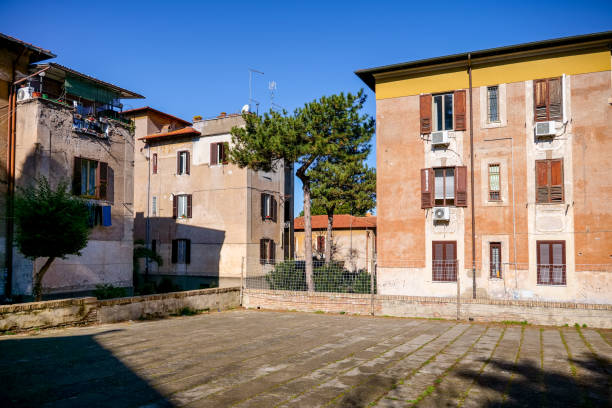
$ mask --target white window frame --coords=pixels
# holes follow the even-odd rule
[[[177,200],[177,218],[187,218],[188,214],[188,209],[187,211],[188,203],[188,197],[189,196],[181,194],[183,195],[178,195]]]
[[[187,168],[188,152],[186,151],[180,151],[179,154],[179,175],[182,175],[187,174]]]
[[[455,192],[457,180],[457,174],[456,167],[439,167],[437,168],[433,168],[434,172],[434,189],[433,194],[434,202],[434,206],[456,206],[456,201]],[[447,184],[446,182],[449,177],[446,173],[451,169],[453,173],[453,185],[451,189],[450,194],[447,190]],[[438,180],[441,180],[442,184],[442,193],[443,197],[441,199],[436,196]],[[436,172],[442,170],[443,174],[442,178],[436,177]],[[436,201],[442,200],[441,204]],[[452,203],[448,203],[449,200],[452,200]]]
[[[432,94],[432,129],[434,132],[441,131],[450,131],[454,130],[454,92],[448,92],[446,93]],[[446,100],[450,96],[451,112],[451,124],[450,128],[446,129],[445,127],[446,119],[446,115],[444,107]],[[441,97],[442,103],[442,110],[441,114],[442,120],[442,129],[438,129],[437,107],[435,102],[437,97]]]
[[[264,218],[267,219],[272,219],[273,215],[272,200],[272,195],[268,194],[264,194]]]

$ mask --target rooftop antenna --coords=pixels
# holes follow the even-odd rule
[[[256,114],[258,114],[259,101],[253,98],[253,75],[254,73],[264,75],[264,73],[255,69],[251,68],[249,68],[249,107],[251,107],[251,104],[254,102],[256,106]]]

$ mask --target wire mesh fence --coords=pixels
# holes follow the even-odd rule
[[[359,269],[353,269],[354,262],[333,260],[329,262],[322,260],[313,260],[313,272],[310,278],[306,276],[306,263],[304,259],[299,259],[276,261],[253,259],[246,259],[246,272],[243,286],[248,289],[257,289],[324,292],[331,293],[346,293],[367,294],[376,293],[376,279],[372,262],[361,262],[366,267]]]

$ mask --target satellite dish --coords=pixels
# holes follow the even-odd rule
[[[241,112],[242,113],[248,113],[250,110],[250,106],[247,104],[246,104],[242,107]]]

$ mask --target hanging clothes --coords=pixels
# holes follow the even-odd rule
[[[90,228],[94,227],[95,223],[95,211],[96,205],[93,204],[88,202],[89,203],[86,203],[88,211],[88,219],[87,221]]]
[[[108,206],[103,206],[101,207],[102,211],[102,225],[106,227],[108,227],[112,225],[111,220],[111,206],[106,205]]]

